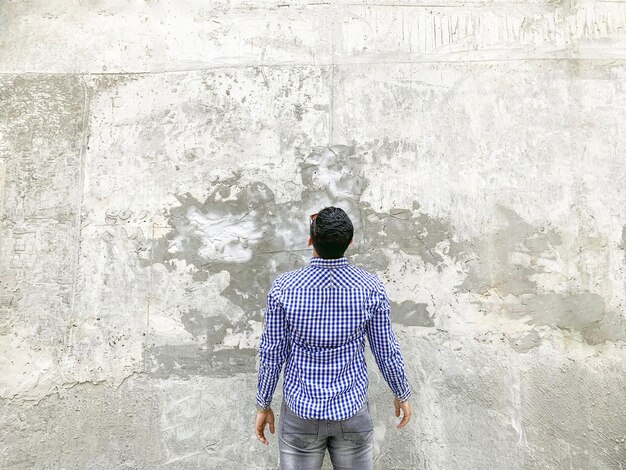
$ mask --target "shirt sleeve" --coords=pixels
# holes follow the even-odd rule
[[[287,321],[284,308],[279,299],[280,287],[276,280],[267,296],[267,304],[264,315],[263,327],[259,347],[259,365],[256,401],[257,405],[262,408],[268,408],[271,403],[273,394],[277,384],[282,366],[290,352],[290,341]]]
[[[411,392],[404,369],[404,364],[399,345],[394,335],[390,318],[390,302],[381,281],[377,290],[374,294],[374,300],[372,316],[365,325],[365,331],[373,354],[380,371],[395,396],[402,402],[406,400],[411,396]]]

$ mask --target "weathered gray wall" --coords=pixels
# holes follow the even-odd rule
[[[275,434],[268,449],[253,436],[256,355],[266,291],[277,274],[307,262],[307,215],[330,203],[342,206],[353,216],[357,236],[347,255],[351,262],[378,273],[387,283],[396,334],[403,350],[413,391],[413,420],[398,432],[390,395],[368,350],[377,469],[626,469],[626,3],[617,1],[368,2],[364,0],[109,1],[38,0],[0,2],[0,212],[2,216],[0,307],[0,467],[4,469],[112,469],[277,468],[278,450]],[[273,401],[279,410],[282,378]]]

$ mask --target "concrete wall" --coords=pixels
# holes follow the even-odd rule
[[[357,230],[348,260],[382,276],[392,300],[394,328],[404,354],[412,390],[413,418],[407,429],[396,430],[391,395],[367,350],[377,469],[626,469],[626,4],[621,1],[525,1],[411,2],[351,0],[113,1],[8,0],[0,3],[0,269],[0,467],[4,469],[259,469],[279,466],[276,434],[267,448],[253,436],[256,357],[266,291],[277,274],[308,262],[307,215],[331,203],[349,210]],[[282,378],[273,399],[277,411],[282,397]]]

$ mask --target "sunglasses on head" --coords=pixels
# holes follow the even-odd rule
[[[310,215],[310,228],[312,228],[314,232],[315,231],[314,222],[318,214],[319,213],[315,213]],[[311,245],[311,243],[308,244]]]

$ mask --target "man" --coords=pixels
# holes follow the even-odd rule
[[[377,276],[350,264],[344,254],[353,239],[353,224],[343,209],[330,206],[311,216],[309,245],[314,247],[313,256],[307,266],[281,274],[276,278],[268,295],[259,350],[260,365],[256,398],[257,414],[255,428],[257,438],[264,444],[269,444],[264,434],[266,424],[274,435],[274,414],[270,405],[283,364],[286,360],[279,430],[280,469],[320,469],[327,447],[335,469],[370,469],[373,461],[373,425],[367,398],[368,378],[364,355],[366,335],[379,369],[394,394],[395,415],[399,418],[401,409],[404,415],[396,428],[403,428],[410,420],[411,408],[408,402],[411,392],[405,375],[403,358],[392,330],[389,314],[390,306],[383,284]]]

